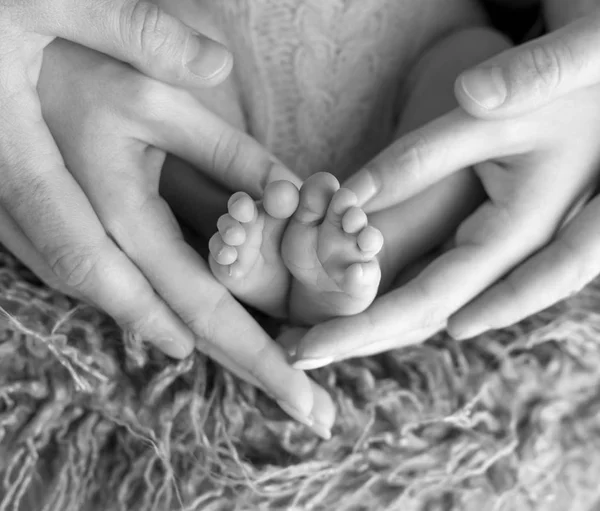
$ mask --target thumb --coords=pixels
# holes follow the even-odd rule
[[[232,64],[231,54],[223,45],[195,31],[147,0],[62,0],[58,9],[55,2],[45,0],[33,3],[35,12],[27,17],[33,21],[35,31],[61,37],[110,55],[135,67],[145,74],[161,81],[181,86],[212,86],[224,80],[230,72]]]
[[[455,84],[455,94],[460,105],[472,115],[483,118],[504,118],[514,116],[537,109],[557,98],[570,92],[600,83],[600,8],[593,15],[570,24],[562,29],[505,52],[461,74]]]

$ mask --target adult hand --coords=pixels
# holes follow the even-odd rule
[[[461,106],[472,115],[480,118],[495,119],[512,117],[535,110],[571,92],[586,88],[600,83],[600,7],[597,0],[568,0],[546,0],[547,19],[551,29],[558,29],[540,38],[502,53],[464,73],[457,79],[455,88],[456,96]],[[557,27],[566,23],[562,28]]]
[[[368,213],[386,208],[410,198],[457,170],[473,166],[487,193],[489,199],[460,225],[455,238],[455,246],[436,259],[407,284],[381,297],[366,311],[353,317],[333,320],[313,328],[300,343],[297,352],[297,367],[317,367],[335,360],[374,353],[420,341],[448,323],[450,333],[459,338],[470,337],[488,329],[504,326],[535,312],[580,289],[600,272],[600,198],[595,199],[561,229],[573,210],[590,196],[600,171],[600,84],[561,97],[545,108],[513,119],[479,120],[458,109],[407,135],[378,156],[344,185],[357,193],[359,202]]]
[[[576,0],[569,2],[558,0],[547,0],[544,5],[549,29],[557,29],[545,36],[501,54],[465,73],[457,80],[455,90],[458,101],[465,110],[479,118],[509,118],[542,107],[567,94],[600,84],[600,5],[597,0]],[[547,257],[535,258],[509,277],[505,282],[477,298],[453,317],[449,327],[459,337],[475,335],[489,328],[501,328],[512,324],[540,310],[544,304],[550,305],[573,294],[600,273],[600,267],[588,262],[596,243],[596,227],[598,223],[599,198],[595,198],[577,217],[568,231],[560,236],[574,236],[575,247],[581,245],[587,250],[564,251],[560,264],[551,264]],[[582,269],[579,278],[566,278],[578,268]],[[600,132],[596,137],[600,144]]]
[[[190,335],[183,335],[180,321],[165,307],[154,308],[152,316],[145,314],[135,292],[148,284],[134,264],[105,232],[84,192],[65,167],[62,157],[43,118],[36,88],[45,47],[56,37],[73,40],[116,57],[161,80],[183,86],[203,86],[214,85],[225,78],[231,68],[231,56],[223,46],[199,34],[150,3],[131,0],[0,0],[0,167],[2,174],[0,189],[0,240],[21,256],[24,249],[16,246],[13,234],[17,232],[20,245],[26,246],[30,265],[47,281],[95,303],[140,334],[151,339],[179,339],[168,348],[171,354],[185,355],[193,348]]]
[[[49,217],[49,236],[61,246],[63,258],[94,256],[94,248],[103,250],[93,264],[79,262],[67,285],[87,293],[124,326],[149,339],[172,356],[186,356],[194,346],[275,398],[285,410],[303,423],[312,424],[315,430],[325,435],[333,419],[333,408],[328,395],[301,372],[290,368],[282,349],[274,343],[210,273],[201,258],[184,241],[173,215],[158,193],[160,173],[166,150],[193,163],[227,188],[244,189],[258,197],[269,180],[295,177],[251,138],[235,130],[196,101],[190,92],[149,78],[114,59],[60,39],[47,48],[38,85],[43,115],[64,157],[72,185],[63,188],[57,205],[42,197],[41,206],[30,206],[29,214],[41,222]],[[19,226],[4,215],[4,241],[40,275],[53,275],[47,261]],[[54,207],[77,226],[76,235],[84,248],[73,253],[64,234],[62,218],[46,211]]]

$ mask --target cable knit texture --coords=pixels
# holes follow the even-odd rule
[[[471,0],[217,0],[205,1],[206,6],[211,9],[236,57],[236,71],[244,108],[248,117],[249,132],[303,177],[319,171],[330,171],[342,176],[355,169],[389,143],[397,112],[396,103],[416,58],[437,39],[458,27],[484,23],[483,14]]]
[[[0,305],[4,314],[0,322],[0,511],[45,511],[390,510],[499,510],[599,510],[600,430],[600,284],[592,285],[574,298],[510,329],[459,344],[442,335],[424,344],[374,357],[336,364],[312,374],[333,396],[339,410],[331,441],[323,442],[284,415],[256,389],[237,380],[200,354],[177,363],[123,335],[107,317],[42,286],[9,255],[0,250]],[[251,131],[293,167],[304,174],[332,167],[350,169],[384,144],[391,133],[396,87],[403,84],[416,55],[447,30],[480,17],[463,0],[214,0],[209,4],[236,52],[243,105]]]

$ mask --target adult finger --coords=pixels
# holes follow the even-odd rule
[[[149,279],[154,289],[195,335],[197,348],[209,356],[218,360],[250,381],[259,383],[264,390],[276,399],[284,409],[306,424],[312,425],[313,394],[310,382],[303,372],[291,368],[282,349],[273,342],[248,313],[211,274],[206,264],[185,241],[168,206],[158,194],[158,182],[153,189],[147,184],[157,180],[151,173],[160,170],[161,162],[153,161],[143,143],[136,149],[117,148],[118,157],[104,162],[89,162],[84,174],[77,172],[79,181],[107,231],[124,252]],[[78,167],[78,160],[73,160],[72,168]]]
[[[0,205],[0,243],[7,249],[35,274],[39,278],[48,286],[64,293],[82,299],[75,291],[66,287],[63,282],[59,281],[56,275],[38,251],[16,223],[4,209]]]
[[[210,86],[224,80],[231,70],[232,56],[224,46],[196,32],[173,16],[169,15],[148,0],[63,0],[59,2],[44,0],[23,0],[14,9],[20,15],[15,17],[23,30],[66,39],[110,55],[132,65],[144,73],[162,81],[184,86]]]
[[[559,97],[572,91],[600,83],[600,9],[596,9],[593,14],[570,24],[545,36],[507,51],[461,74],[456,81],[455,88],[456,97],[463,108],[472,115],[483,118],[502,118],[513,117],[523,113],[535,110]]]
[[[600,196],[591,202],[569,223],[561,230],[550,244],[450,318],[448,325],[449,333],[454,337],[460,339],[476,336],[488,330],[509,326],[576,293],[600,274],[600,238],[598,234],[598,225],[600,221]]]
[[[65,167],[41,115],[33,90],[25,88],[17,95],[13,95],[11,103],[3,105],[3,117],[11,120],[10,131],[3,133],[0,139],[0,162],[3,178],[0,188],[0,202],[44,259],[60,281],[103,309],[123,326],[148,339],[172,356],[184,357],[193,349],[193,336],[187,328],[162,302],[140,272],[106,234],[89,202]]]
[[[512,126],[507,122],[488,122],[475,119],[460,109],[456,109],[451,112],[402,137],[396,141],[350,178],[342,185],[356,193],[359,199],[359,203],[368,214],[384,209],[410,198],[451,174],[477,163],[491,158],[504,156],[515,150],[515,145],[526,139],[520,136],[519,126]]]
[[[143,100],[148,108],[138,109],[139,112],[147,112],[147,116],[141,120],[141,125],[146,128],[147,141],[173,154],[190,163],[209,177],[231,190],[243,190],[257,198],[261,197],[265,187],[269,182],[285,179],[301,185],[300,179],[253,138],[228,124],[194,98],[190,93],[157,82],[149,88]]]
[[[543,196],[531,197],[528,187],[524,185],[523,190],[517,191],[514,204],[499,205],[489,202],[482,206],[462,224],[457,235],[457,246],[438,258],[415,278],[404,286],[381,297],[366,311],[353,317],[334,320],[315,327],[301,342],[296,357],[297,361],[309,359],[312,366],[321,365],[318,359],[342,359],[352,355],[356,351],[376,343],[384,343],[389,339],[396,339],[400,347],[412,339],[404,337],[416,331],[440,328],[449,316],[500,278],[517,264],[546,243],[553,233],[551,227],[560,224],[559,208],[554,211],[545,210],[545,218],[539,215],[540,205],[547,202]],[[306,367],[302,362],[296,367]]]

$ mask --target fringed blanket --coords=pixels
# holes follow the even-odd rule
[[[176,363],[124,336],[106,316],[45,288],[7,254],[0,257],[0,304],[5,312],[0,329],[0,511],[18,511],[283,510],[593,510],[600,498],[600,289],[593,285],[567,302],[513,328],[460,344],[443,335],[422,345],[375,357],[342,363],[314,372],[314,376],[334,397],[339,412],[331,440],[326,442],[284,417],[268,399],[200,355]]]

